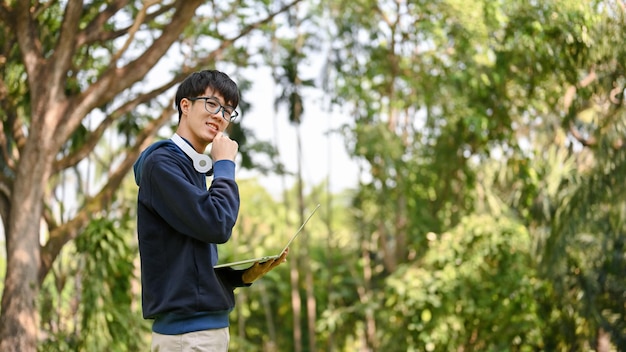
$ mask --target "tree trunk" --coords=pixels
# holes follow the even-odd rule
[[[266,294],[261,294],[260,297],[268,329],[268,339],[264,342],[263,351],[269,351],[267,352],[277,351],[278,349],[276,326],[274,319],[274,314],[270,300]],[[264,283],[260,283],[262,288],[262,291],[266,291]]]
[[[294,352],[302,352],[302,338],[301,315],[301,299],[299,291],[299,286],[298,259],[296,256],[295,260],[291,260],[290,270],[291,288],[291,298],[293,314],[293,328],[294,348]]]
[[[0,318],[0,351],[36,351],[39,322],[39,311],[37,307],[37,300],[40,288],[38,277],[40,258],[39,229],[42,210],[42,201],[45,180],[49,169],[45,165],[51,165],[45,158],[47,153],[45,144],[40,142],[46,140],[33,133],[23,149],[17,174],[11,196],[12,207],[9,214],[6,237],[7,267],[4,290],[1,305],[2,314]]]
[[[605,331],[604,329],[600,328],[597,333],[597,352],[610,352],[611,350],[611,339],[610,334]]]
[[[361,258],[363,265],[362,274],[358,273],[354,267],[350,269],[354,277],[362,276],[363,280],[362,284],[356,288],[360,303],[364,307],[368,307],[364,313],[365,325],[365,331],[362,336],[364,340],[360,350],[367,351],[377,351],[378,343],[376,336],[376,324],[375,317],[370,307],[373,295],[372,288],[373,268],[374,264],[371,259],[370,253],[375,251],[377,240],[376,236],[384,237],[384,230],[377,234],[369,234],[364,223],[365,219],[359,218],[357,221],[359,236],[358,240],[360,244]],[[360,168],[358,174],[363,174],[362,169]],[[360,182],[359,188],[363,189],[363,186]],[[384,243],[380,249],[385,250]]]
[[[315,327],[316,319],[316,301],[314,293],[313,275],[309,264],[300,266],[304,271],[304,278],[306,297],[307,331],[309,347],[309,351],[316,351],[316,331]],[[296,125],[297,158],[298,162],[297,165],[298,207],[300,223],[302,224],[305,220],[305,216],[304,212],[305,208],[303,179],[302,174],[302,141],[300,125]],[[303,233],[301,237],[301,243],[299,257],[304,258],[309,258],[308,250],[309,246],[309,236],[306,235],[306,229],[303,229]]]

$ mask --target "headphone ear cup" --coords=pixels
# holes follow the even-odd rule
[[[196,155],[192,156],[191,157],[193,161],[194,168],[199,172],[203,173],[207,173],[212,167],[212,161],[210,157],[206,155],[202,154],[196,153]]]

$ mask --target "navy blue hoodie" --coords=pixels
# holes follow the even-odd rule
[[[178,334],[187,332],[228,326],[228,314],[234,307],[234,288],[248,285],[242,282],[242,271],[229,268],[213,269],[218,260],[217,245],[229,240],[238,215],[240,201],[238,187],[235,181],[235,164],[229,160],[220,160],[213,165],[214,176],[210,189],[206,189],[206,175],[195,170],[190,158],[170,140],[165,140],[153,144],[142,153],[134,165],[135,181],[139,187],[137,209],[137,228],[141,263],[142,305],[144,318],[155,319],[153,331],[165,334]]]

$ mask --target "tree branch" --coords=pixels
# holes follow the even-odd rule
[[[51,74],[48,81],[54,83],[47,85],[53,90],[50,95],[50,99],[58,99],[64,95],[65,82],[67,78],[67,74],[69,67],[71,67],[76,46],[75,45],[76,38],[83,9],[83,1],[68,1],[61,26],[59,38],[50,61],[50,66],[48,69]]]
[[[591,147],[596,145],[597,143],[596,139],[592,136],[588,138],[583,137],[579,130],[576,128],[573,122],[570,122],[569,126],[569,130],[572,136],[585,147]]]
[[[566,93],[563,100],[564,111],[568,111],[572,103],[577,90],[577,86],[571,86],[567,88]],[[577,85],[582,88],[587,86],[597,79],[597,75],[594,68],[592,68],[587,76],[581,80]]]
[[[7,6],[6,2],[2,2],[0,5],[0,22],[7,23],[9,23],[10,22],[11,14]]]
[[[14,11],[10,11],[9,18],[13,21],[11,27],[15,29],[17,40],[22,54],[22,58],[28,78],[30,86],[32,90],[32,96],[41,96],[40,91],[48,88],[40,84],[40,78],[38,75],[41,64],[44,60],[42,54],[41,44],[36,34],[36,28],[32,20],[30,13],[30,1],[17,1]],[[37,117],[33,115],[32,119],[35,121]]]
[[[122,91],[136,82],[144,78],[148,71],[156,64],[179,37],[202,0],[176,0],[175,6],[176,10],[170,22],[165,28],[162,33],[144,53],[124,67],[117,69],[115,63],[94,83],[81,94],[74,97],[70,103],[69,113],[57,124],[55,134],[56,144],[60,146],[78,126],[82,120],[93,108],[111,100]]]
[[[103,30],[104,26],[116,13],[129,2],[126,0],[119,0],[112,4],[104,11],[99,14],[80,34],[77,40],[78,46],[89,45],[98,42],[106,42],[123,36],[130,30],[130,26],[113,31],[109,31]],[[159,16],[169,11],[174,7],[174,3],[162,6],[157,10],[146,15],[145,20],[142,22],[147,24]]]
[[[76,39],[77,43],[76,47],[79,47],[100,41],[104,41],[116,38],[123,35],[126,31],[119,31],[113,36],[107,36],[104,34],[112,33],[105,30],[105,24],[121,9],[128,4],[128,0],[118,0],[113,2],[103,11],[102,11],[78,34]]]
[[[221,41],[220,45],[210,54],[199,60],[195,66],[198,67],[206,66],[209,63],[213,61],[220,56],[223,51],[234,43],[254,30],[259,28],[263,25],[270,22],[278,15],[288,10],[303,0],[294,0],[289,4],[285,5],[281,8],[275,12],[270,14],[262,20],[249,25],[245,27],[235,36],[229,39],[225,39]]]
[[[77,150],[61,159],[56,161],[53,167],[53,174],[67,168],[75,166],[77,164],[94,150],[94,149],[104,133],[116,120],[135,109],[139,105],[147,102],[162,94],[177,83],[173,81],[171,81],[147,93],[142,94],[127,102],[106,117],[98,126],[94,131],[90,133],[86,142]]]
[[[202,0],[177,0],[175,6],[176,10],[170,22],[164,29],[161,36],[157,38],[151,46],[140,56],[122,68],[110,70],[103,79],[103,81],[109,83],[112,91],[116,92],[116,94],[108,94],[109,98],[116,95],[120,91],[143,78],[152,67],[162,58],[184,30],[197,9],[201,4]]]
[[[147,10],[153,5],[157,3],[157,0],[144,0],[143,6],[137,15],[131,27],[127,31],[128,35],[127,39],[118,52],[114,54],[112,58],[111,63],[113,65],[117,62],[130,46],[134,39],[136,33],[139,29],[143,21],[146,17]]]

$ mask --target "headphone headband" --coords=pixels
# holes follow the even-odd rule
[[[172,141],[188,156],[192,159],[195,170],[201,173],[207,173],[211,174],[210,172],[212,169],[212,162],[211,158],[207,155],[198,153],[181,137],[175,133],[171,138]]]

